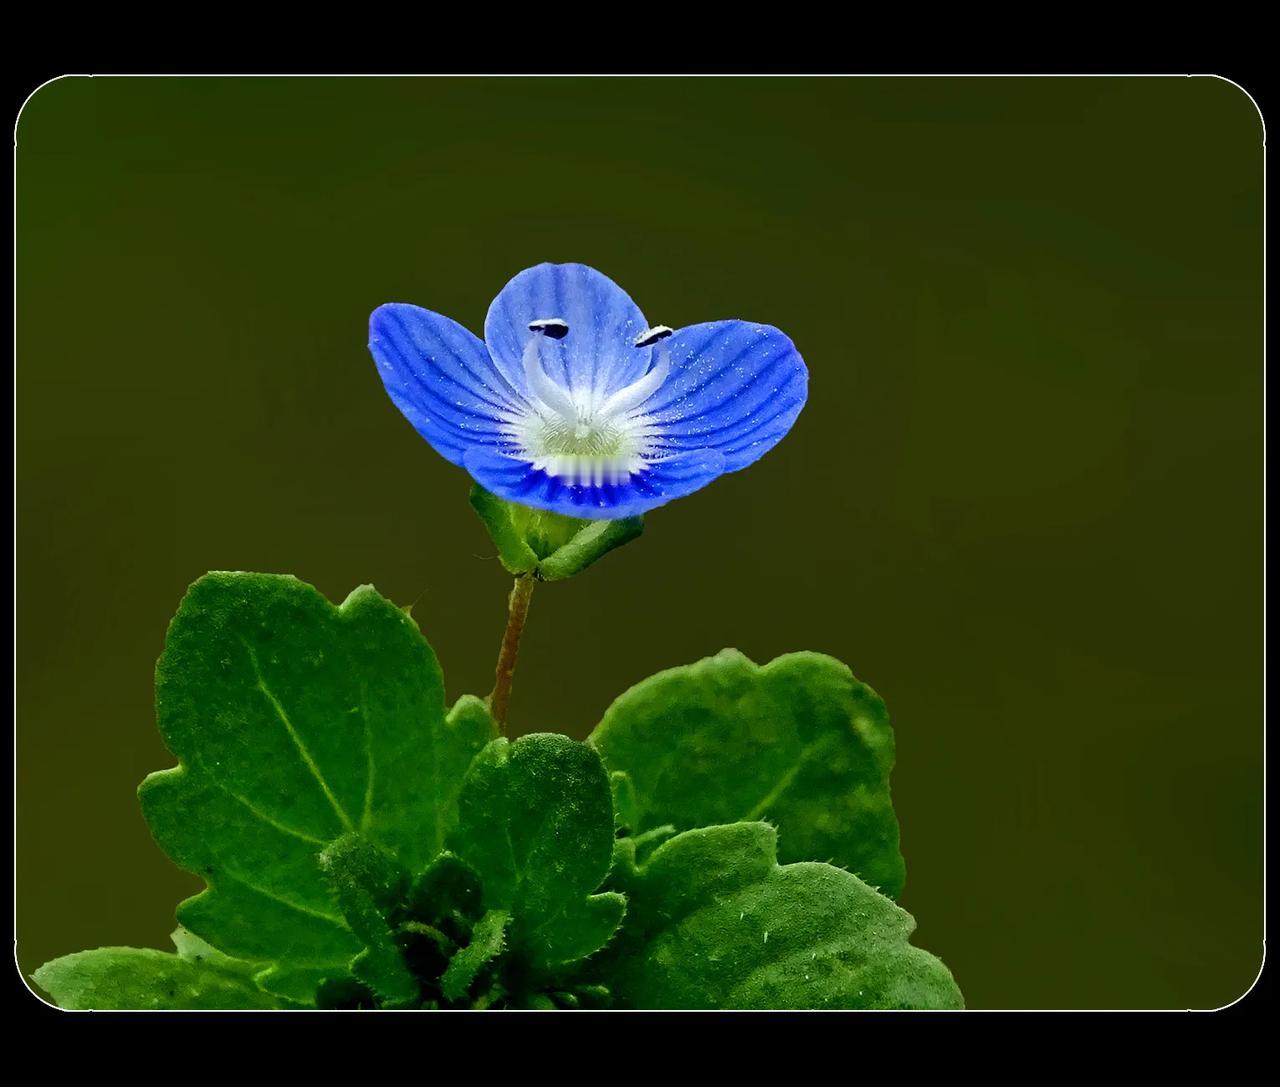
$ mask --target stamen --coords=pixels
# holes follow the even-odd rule
[[[518,421],[514,420],[511,434],[536,467],[571,485],[589,486],[622,485],[649,462],[652,430],[644,416],[633,413],[665,382],[673,366],[666,345],[659,346],[655,365],[638,379],[597,405],[594,394],[584,399],[585,391],[562,387],[544,369],[541,344],[542,338],[561,339],[569,332],[568,322],[560,318],[542,318],[528,323],[530,334],[522,353],[531,410]],[[674,331],[665,326],[653,326],[634,341],[637,347],[658,344]]]
[[[562,339],[569,333],[569,325],[561,318],[545,318],[532,321],[527,325],[529,330],[537,334],[541,334],[553,339]]]
[[[613,417],[631,410],[646,401],[662,384],[670,373],[671,363],[669,351],[663,348],[659,350],[658,364],[635,382],[612,394],[599,409],[599,415],[603,417]]]
[[[523,362],[526,378],[531,391],[547,408],[559,415],[572,426],[578,426],[578,412],[568,394],[550,379],[542,369],[539,352],[540,336],[535,333],[526,343],[523,354]]]
[[[673,334],[674,330],[668,326],[658,325],[645,330],[633,342],[636,348],[648,347]]]

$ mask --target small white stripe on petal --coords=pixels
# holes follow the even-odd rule
[[[660,348],[658,364],[635,382],[616,392],[605,401],[598,411],[598,416],[602,418],[611,418],[628,412],[646,401],[663,384],[672,369],[669,351]]]

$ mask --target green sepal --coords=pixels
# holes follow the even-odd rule
[[[561,580],[575,575],[611,551],[640,536],[643,530],[643,518],[639,516],[616,520],[591,520],[583,522],[582,526],[568,541],[539,563],[535,575],[543,581]]]
[[[492,494],[477,484],[472,487],[470,494],[470,503],[480,517],[498,550],[499,561],[509,573],[518,576],[531,572],[537,567],[539,558],[530,545],[517,529],[512,518],[512,505]]]
[[[347,834],[333,842],[319,856],[320,867],[329,883],[348,925],[365,948],[352,959],[351,975],[369,987],[388,1008],[414,1007],[420,998],[419,986],[406,963],[396,939],[395,915],[405,900],[409,885],[409,874],[387,854],[357,834]]]
[[[542,581],[562,580],[580,572],[612,550],[639,536],[643,530],[643,517],[608,520],[572,518],[549,511],[537,510],[498,498],[477,484],[471,490],[470,503],[482,520],[498,550],[499,560],[507,571],[516,576],[530,574]]]

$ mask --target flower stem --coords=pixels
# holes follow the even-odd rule
[[[505,733],[508,707],[521,636],[526,620],[535,582],[531,575],[523,575],[516,578],[509,600],[509,618],[502,642],[496,668],[495,685],[489,697],[489,707],[501,733]]]

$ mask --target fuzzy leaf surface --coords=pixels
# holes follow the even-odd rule
[[[362,949],[321,874],[317,855],[342,835],[357,832],[416,873],[438,852],[456,817],[456,797],[467,765],[495,732],[480,700],[465,697],[446,716],[440,666],[410,616],[368,586],[355,590],[339,608],[293,576],[213,572],[192,585],[171,624],[156,674],[157,718],[162,737],[181,765],[149,776],[138,790],[145,817],[158,843],[177,864],[205,878],[208,889],[178,906],[183,926],[230,955],[269,964],[261,982],[274,992],[309,1001],[321,979],[347,976],[348,963]]]
[[[124,947],[100,948],[67,955],[42,965],[31,977],[60,1007],[69,1010],[113,1010],[272,1009],[293,1006],[290,1002],[265,991],[254,982],[255,965],[229,958],[180,928],[172,937],[179,953]]]
[[[471,764],[459,800],[459,822],[450,848],[482,878],[485,911],[501,910],[510,913],[509,947],[535,970],[548,970],[580,959],[602,948],[620,924],[626,902],[616,893],[593,894],[609,872],[614,838],[614,822],[609,780],[597,754],[585,745],[558,734],[534,734],[509,742],[502,738],[490,744]]]
[[[713,657],[660,673],[635,685],[616,700],[588,739],[612,771],[626,773],[630,786],[629,807],[633,834],[669,823],[682,830],[742,821],[769,820],[780,829],[779,850],[782,861],[821,860],[846,868],[895,898],[906,877],[888,782],[894,761],[894,739],[884,702],[835,658],[812,652],[788,654],[760,667],[733,649]]]
[[[441,981],[443,996],[452,1001],[462,1000],[482,969],[500,955],[504,947],[504,933],[509,917],[505,910],[489,910],[474,926],[469,943],[453,955]]]
[[[684,832],[661,845],[639,867],[630,861],[623,846],[611,883],[627,892],[629,914],[618,938],[593,965],[622,1007],[646,1009],[956,1009],[964,1005],[951,973],[937,958],[907,942],[916,924],[910,915],[851,873],[823,863],[803,862],[778,866],[775,829],[761,822],[745,822]]]
[[[386,854],[358,834],[348,834],[338,839],[320,854],[320,864],[349,927],[365,947],[351,963],[351,974],[378,996],[387,1008],[413,1007],[421,999],[418,983],[410,971],[396,939],[395,913],[406,898],[410,882],[408,874]]]

